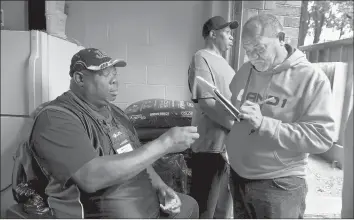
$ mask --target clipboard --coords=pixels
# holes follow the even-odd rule
[[[201,87],[203,90],[208,92],[218,101],[222,104],[225,109],[235,120],[239,122],[242,120],[239,116],[240,115],[240,111],[234,106],[232,104],[228,99],[224,97],[216,87],[208,82],[206,80],[199,76],[196,77],[197,82]]]

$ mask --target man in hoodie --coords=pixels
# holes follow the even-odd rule
[[[234,193],[234,218],[303,218],[306,205],[305,200],[308,190],[305,178],[305,173],[308,155],[322,153],[331,148],[334,129],[334,122],[331,112],[331,89],[329,80],[323,71],[314,67],[302,52],[292,47],[284,42],[285,35],[282,26],[275,16],[267,14],[262,14],[250,18],[244,25],[242,33],[242,44],[249,61],[241,66],[229,86],[232,93],[232,102],[241,112],[240,117],[244,119],[240,123],[235,122],[227,138],[226,144],[230,162]],[[260,102],[272,97],[270,101]]]
[[[215,85],[226,98],[231,99],[231,94],[228,87],[235,73],[222,54],[232,47],[233,39],[232,34],[232,30],[238,27],[238,21],[228,22],[220,16],[215,16],[206,21],[203,26],[202,35],[205,40],[205,48],[198,51],[193,56],[188,72],[188,82],[192,97],[192,100],[195,104],[195,110],[193,114],[192,125],[197,126],[200,137],[191,147],[193,152],[191,162],[192,175],[191,190],[191,195],[199,203],[200,218],[230,218],[230,212],[232,201],[230,193],[228,190],[228,171],[229,167],[226,161],[226,155],[224,141],[227,134],[230,130],[233,122],[228,119],[227,115],[219,103],[215,100],[211,94],[204,92],[195,79],[199,76],[213,85]]]

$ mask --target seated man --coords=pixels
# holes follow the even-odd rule
[[[64,93],[46,106],[36,120],[31,138],[32,148],[35,158],[41,167],[49,182],[45,190],[48,204],[57,218],[198,218],[198,206],[195,200],[188,196],[176,193],[164,183],[150,165],[161,157],[169,153],[185,151],[199,137],[196,127],[176,127],[171,129],[154,141],[141,146],[134,128],[122,110],[109,102],[116,100],[118,89],[117,72],[115,67],[124,67],[127,62],[120,60],[114,60],[95,48],[81,50],[73,56],[70,68],[71,83],[70,90]]]

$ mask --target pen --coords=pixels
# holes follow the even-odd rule
[[[269,101],[275,101],[275,98],[273,97],[271,97],[262,101],[258,102],[259,105],[261,105]]]

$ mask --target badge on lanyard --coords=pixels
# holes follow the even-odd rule
[[[115,127],[113,127],[109,134],[112,140],[113,146],[113,147],[118,154],[126,153],[134,150],[129,140],[130,140],[128,135],[124,132],[123,132],[119,129]]]
[[[116,151],[118,154],[125,153],[132,151],[133,151],[133,148],[129,142],[128,144],[126,144],[123,146],[117,149]]]

